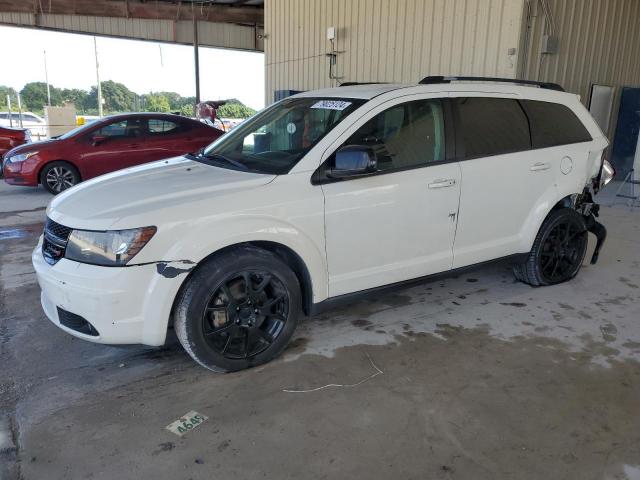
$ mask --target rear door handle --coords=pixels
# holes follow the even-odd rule
[[[547,170],[552,166],[548,163],[539,162],[534,164],[530,167],[531,172],[532,171],[540,171]]]
[[[428,189],[433,189],[449,187],[453,186],[456,182],[455,179],[438,179],[433,182],[428,184]]]

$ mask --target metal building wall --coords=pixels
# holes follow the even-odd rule
[[[337,85],[337,81],[329,79],[329,59],[325,56],[332,48],[326,37],[326,29],[333,25],[337,30],[337,56],[336,73],[340,82],[353,81],[378,81],[414,83],[426,75],[469,74],[491,76],[516,77],[524,0],[265,0],[265,13],[266,102],[272,102],[275,90],[306,90]],[[509,55],[509,49],[515,49],[515,53]]]
[[[558,54],[541,54],[542,39],[545,32],[545,18],[539,0],[528,0],[529,7],[527,53],[522,57],[527,59],[522,67],[522,76],[531,79],[558,82],[567,90],[579,94],[584,104],[588,102],[591,83],[620,87],[624,85],[638,86],[640,82],[640,0],[547,0],[559,42]],[[523,29],[523,38],[527,41],[527,31]]]
[[[59,14],[36,14],[0,12],[0,24],[42,28],[77,33],[84,33],[126,38],[161,41],[175,43],[191,44],[193,40],[193,25],[191,21],[178,20],[125,18]],[[262,51],[262,28],[235,24],[199,21],[198,26],[199,42],[201,46],[206,46],[255,51]]]

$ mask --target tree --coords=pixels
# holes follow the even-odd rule
[[[42,112],[48,103],[47,86],[46,82],[31,82],[26,84],[20,92],[22,99],[23,109],[29,109],[33,111]],[[61,105],[61,95],[60,90],[53,86],[50,86],[51,100],[51,105]]]
[[[159,93],[151,93],[145,96],[145,111],[152,112],[169,112],[171,111],[169,99],[163,94]]]
[[[7,95],[11,95],[12,108],[16,101],[16,91],[11,87],[0,85],[0,110],[7,111]]]
[[[89,104],[90,100],[89,96],[89,92],[81,89],[60,89],[60,94],[62,105],[69,103],[74,105],[78,113],[84,113],[90,106]]]
[[[219,108],[216,115],[220,118],[247,118],[255,114],[257,112],[255,110],[245,105],[237,99],[229,99],[227,103]]]
[[[104,100],[103,111],[111,113],[127,112],[134,110],[134,102],[136,94],[130,90],[123,84],[109,80],[101,82],[102,94]],[[89,104],[91,108],[97,108],[97,86],[92,86],[89,95]]]

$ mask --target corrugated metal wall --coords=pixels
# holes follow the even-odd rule
[[[131,38],[189,44],[193,43],[193,26],[191,21],[176,21],[170,20],[84,16],[80,15],[33,14],[0,12],[0,24],[5,24],[21,26],[34,26],[51,29],[71,32],[95,34],[127,38]],[[199,21],[198,26],[199,45],[215,47],[257,51],[263,51],[262,29],[241,25]]]
[[[529,78],[559,82],[568,90],[587,98],[591,82],[615,86],[640,83],[640,0],[548,0],[559,39],[559,52],[555,54],[540,54],[542,38],[544,30],[543,12],[536,0],[531,2],[532,7],[530,24],[528,60],[523,73]]]
[[[547,0],[559,40],[559,51],[554,54],[541,54],[542,39],[545,32],[545,24],[543,11],[538,0],[530,0],[529,30],[527,46],[526,61],[522,68],[522,75],[526,78],[556,82],[564,86],[566,90],[579,94],[583,102],[587,104],[590,92],[590,87],[593,83],[619,87],[625,85],[640,86],[640,0]],[[525,29],[523,38],[527,38]]]
[[[332,48],[326,37],[326,29],[331,26],[337,27],[337,41],[334,49],[338,51],[336,70],[340,82],[353,81],[379,81],[415,83],[425,75],[470,74],[511,77],[516,75],[524,0],[265,0],[265,17],[266,102],[273,102],[273,92],[280,89],[305,90],[337,85],[329,77],[329,60],[325,55]],[[514,55],[509,55],[509,48],[517,49]]]

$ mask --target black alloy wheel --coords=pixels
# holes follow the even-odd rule
[[[201,262],[185,281],[175,301],[173,318],[176,335],[189,355],[207,369],[217,372],[227,372],[236,371],[266,363],[282,353],[293,335],[302,311],[301,288],[299,280],[286,259],[273,252],[249,245],[241,245],[213,255]]]
[[[261,271],[242,271],[227,277],[215,291],[207,303],[202,316],[202,330],[206,340],[210,347],[227,359],[248,359],[256,356],[268,349],[284,330],[289,314],[289,296],[282,282],[271,274]]]
[[[582,263],[587,240],[587,233],[583,223],[576,221],[572,218],[567,218],[565,222],[556,224],[548,233],[543,243],[539,257],[540,271],[542,276],[546,282],[551,284],[561,282],[574,276]]]
[[[575,277],[580,269],[586,253],[588,240],[588,234],[583,216],[575,210],[570,208],[560,208],[551,212],[543,223],[537,235],[532,248],[526,260],[513,266],[513,270],[517,279],[533,286],[541,286],[561,283]]]

